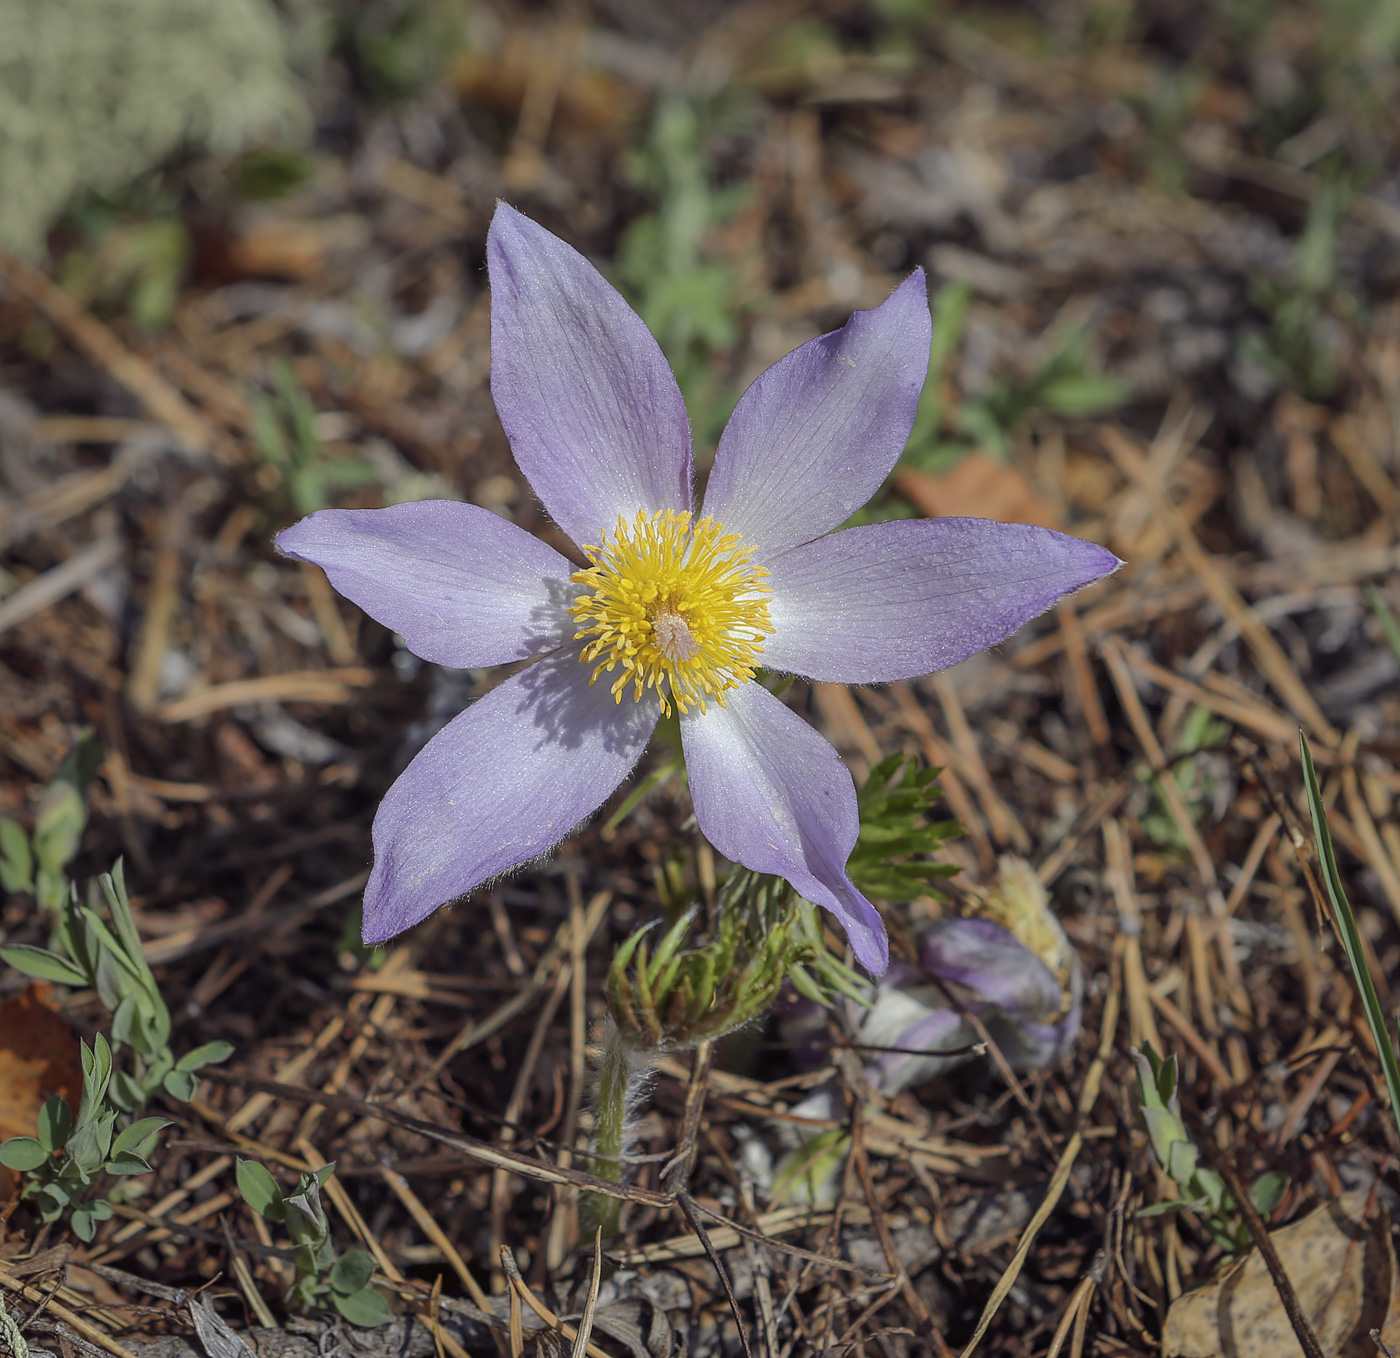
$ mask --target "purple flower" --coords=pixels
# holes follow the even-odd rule
[[[919,963],[896,962],[870,990],[868,1001],[850,1012],[859,1045],[870,1050],[864,1074],[873,1087],[889,1096],[948,1071],[974,1056],[981,1035],[968,1016],[976,1016],[1014,1070],[1040,1069],[1055,1063],[1072,1048],[1082,1020],[1083,974],[1079,958],[1050,907],[1048,895],[1025,860],[1007,856],[1000,861],[997,882],[973,895],[970,904],[977,914],[936,920],[919,935]],[[813,1066],[828,1058],[830,1019],[820,1005],[797,998],[788,1004],[779,1027],[800,1062]],[[827,1086],[793,1111],[800,1116],[827,1117],[833,1091]]]
[[[1040,1069],[1055,1063],[1071,1049],[1082,1025],[1083,977],[1080,961],[1049,905],[1048,896],[1027,862],[1003,857],[997,881],[968,901],[977,914],[937,920],[919,935],[919,964],[897,962],[869,989],[867,1001],[848,1008],[858,1047],[865,1049],[864,1079],[887,1098],[948,1071],[977,1055],[984,1031],[1014,1070]],[[846,1120],[846,1100],[839,1080],[818,1087],[792,1108],[779,1133],[791,1148],[775,1172],[775,1200],[832,1202],[850,1138],[827,1129],[803,1136],[799,1119],[826,1123]],[[830,1059],[831,1016],[809,999],[790,1001],[779,1027],[800,1063],[814,1065]]]
[[[907,440],[928,362],[931,323],[922,272],[916,272],[881,306],[798,348],[761,375],[742,397],[721,439],[700,513],[692,511],[692,452],[684,401],[656,342],[639,317],[579,253],[504,204],[490,229],[492,396],[520,467],[546,509],[590,561],[587,570],[485,509],[443,500],[312,515],[278,536],[283,553],[323,566],[334,586],[431,662],[463,669],[532,660],[433,737],[387,794],[374,823],[375,865],[365,894],[364,940],[381,943],[451,900],[549,850],[601,805],[635,766],[662,711],[677,709],[698,826],[721,854],[757,872],[777,874],[839,919],[861,964],[878,975],[889,957],[881,919],[844,870],[859,829],[853,781],[832,747],[753,678],[756,664],[828,682],[876,683],[924,675],[998,642],[1066,594],[1115,570],[1118,560],[1102,547],[1036,527],[951,518],[837,529],[884,481]]]
[[[1076,955],[1067,948],[1061,976],[1005,926],[989,918],[950,918],[933,924],[920,940],[920,959],[923,976],[936,978],[958,992],[965,1010],[977,1015],[1013,1069],[1026,1070],[1050,1066],[1068,1051],[1080,1029],[1083,987],[1082,972]],[[907,974],[900,979],[900,1005],[883,989],[862,1030],[862,1040],[906,1050],[880,1054],[866,1074],[887,1095],[943,1072],[966,1058],[956,1050],[978,1042],[977,1030],[949,1004],[947,990],[926,984],[920,986]],[[908,1053],[922,1050],[935,1053],[921,1057]]]

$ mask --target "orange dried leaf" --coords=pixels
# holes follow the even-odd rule
[[[1062,526],[1055,510],[1039,496],[1024,473],[983,453],[972,453],[957,463],[950,471],[937,475],[916,470],[900,471],[895,478],[895,488],[922,513],[928,517],[959,516],[977,517],[1006,522],[1030,523],[1057,529]]]
[[[52,988],[40,983],[0,1002],[0,1140],[35,1134],[39,1110],[48,1098],[60,1094],[75,1110],[83,1090],[78,1039],[51,1002]],[[15,1181],[10,1171],[0,1168],[0,1201],[12,1194]]]

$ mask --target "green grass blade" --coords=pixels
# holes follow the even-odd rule
[[[675,774],[680,766],[678,761],[668,760],[646,775],[629,793],[621,804],[605,823],[604,830],[609,831],[616,829],[645,797]]]
[[[1358,925],[1341,881],[1315,768],[1306,736],[1300,731],[1300,743],[1306,792],[1326,888],[1351,969],[1380,1058],[1393,1116],[1400,1131],[1400,1065],[1366,960]]]
[[[1367,592],[1370,605],[1388,644],[1398,660],[1400,660],[1400,623],[1380,592],[1374,585],[1370,585]]]

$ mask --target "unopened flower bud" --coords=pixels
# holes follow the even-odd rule
[[[865,1073],[873,1086],[889,1095],[946,1071],[975,1053],[979,1034],[966,1015],[976,1015],[1015,1070],[1042,1068],[1060,1058],[1071,1047],[1080,1027],[1083,981],[1079,961],[1048,905],[1048,897],[1029,866],[1017,858],[1004,858],[996,885],[976,898],[977,915],[938,920],[919,937],[919,964],[896,963],[871,994],[857,1025],[859,1044],[900,1050],[874,1053]],[[812,1046],[811,1015],[794,1006],[784,1018],[784,1035]]]
[[[1061,1058],[1072,1047],[1081,1023],[1083,981],[1081,963],[1049,907],[1047,894],[1027,863],[1004,857],[996,885],[975,898],[976,915],[938,920],[919,937],[919,964],[896,963],[869,993],[856,1021],[856,1042],[869,1053],[864,1074],[871,1086],[887,1097],[945,1072],[978,1053],[981,1039],[975,1017],[1015,1070],[1041,1069]],[[826,1132],[799,1145],[779,1169],[778,1180],[791,1196],[824,1201],[845,1150]],[[784,1036],[815,1062],[817,1008],[798,1001],[788,1007],[781,1024]],[[820,1088],[791,1111],[797,1116],[826,1121],[839,1117],[836,1086]]]

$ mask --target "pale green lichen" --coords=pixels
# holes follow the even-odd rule
[[[0,245],[33,256],[56,217],[79,195],[113,193],[184,147],[226,155],[259,140],[300,135],[309,125],[308,110],[288,64],[280,21],[268,0],[0,0]]]

